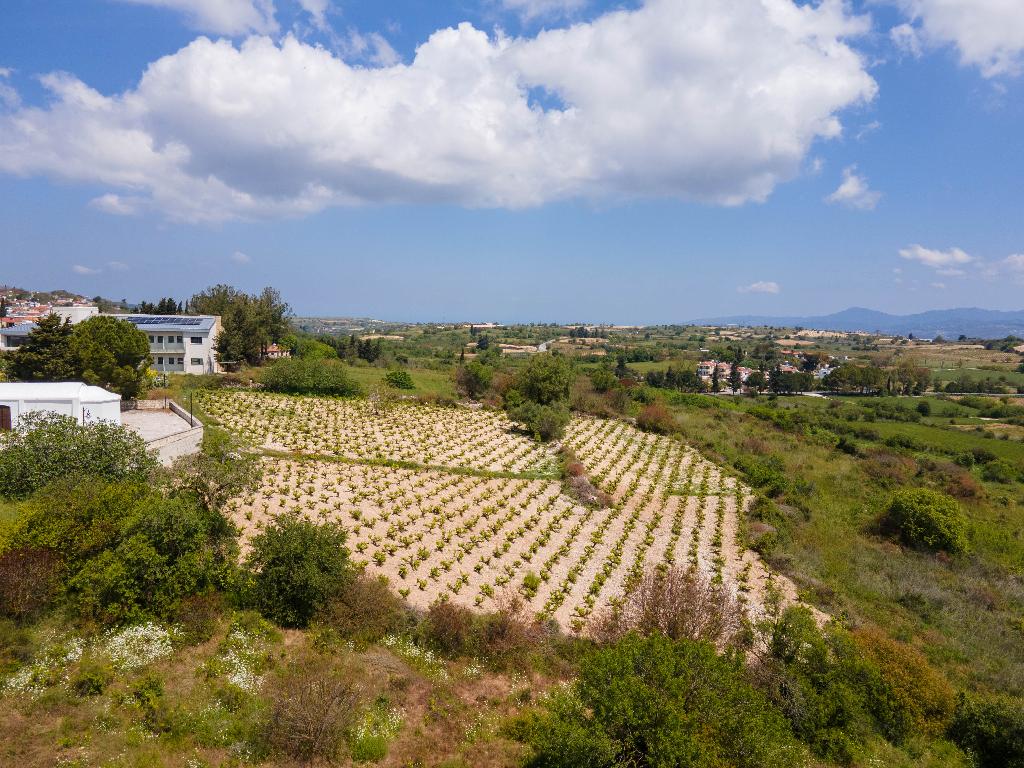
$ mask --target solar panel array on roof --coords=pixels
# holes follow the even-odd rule
[[[200,325],[204,322],[202,318],[187,317],[149,317],[127,316],[124,318],[135,325],[171,325],[189,327],[195,327]]]

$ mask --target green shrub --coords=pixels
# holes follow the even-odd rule
[[[252,547],[245,563],[248,579],[247,596],[252,605],[266,617],[285,627],[305,627],[313,617],[352,577],[344,529],[339,525],[331,523],[320,525],[280,515],[272,525],[252,539]]]
[[[93,477],[109,480],[143,482],[157,463],[147,452],[145,441],[137,434],[120,426],[105,422],[80,424],[73,418],[54,414],[34,413],[21,417],[17,429],[0,436],[0,496],[22,499],[57,479]]]
[[[73,692],[80,696],[93,696],[102,694],[113,679],[113,671],[108,664],[95,660],[88,659],[82,662],[70,682],[70,686]]]
[[[954,712],[955,696],[953,688],[943,675],[931,666],[922,654],[913,647],[888,638],[880,630],[862,629],[852,634],[861,659],[870,663],[862,668],[870,709],[886,737],[897,744],[914,735],[937,736],[945,731]]]
[[[291,358],[285,358],[276,361],[261,371],[260,380],[266,391],[293,394],[351,397],[361,394],[361,389],[358,384],[349,378],[346,367],[342,362],[331,360]]]
[[[401,369],[395,369],[387,372],[384,378],[384,383],[393,388],[405,390],[411,390],[415,388],[414,382],[409,372]]]
[[[966,521],[959,505],[954,499],[944,494],[926,489],[903,489],[892,494],[884,522],[908,545],[935,551],[944,551],[955,554],[966,552],[968,546]]]
[[[1024,704],[1021,699],[1003,695],[982,696],[970,694],[961,694],[958,700],[955,714],[949,730],[950,738],[973,757],[979,768],[1024,768]]]
[[[388,634],[400,632],[406,625],[406,608],[401,599],[393,594],[384,578],[361,575],[346,582],[329,601],[317,616],[319,622],[332,628],[343,637],[363,642],[373,642]]]
[[[987,463],[982,468],[981,473],[984,480],[1004,484],[1009,484],[1015,482],[1020,475],[1017,469],[1008,462],[1002,459],[998,459]]]
[[[738,768],[786,767],[804,765],[804,750],[792,736],[786,721],[747,680],[741,660],[718,655],[712,644],[686,640],[672,641],[658,635],[646,638],[630,635],[612,646],[599,650],[583,661],[575,691],[553,695],[543,711],[513,726],[513,734],[529,743],[534,751],[526,765],[547,768],[634,765],[657,766],[699,766],[726,765]]]
[[[69,580],[67,593],[70,603],[81,616],[107,623],[119,623],[151,616],[166,618],[174,615],[183,599],[203,592],[222,589],[230,583],[233,570],[234,540],[224,529],[219,515],[208,513],[186,499],[168,498],[153,494],[144,498],[136,517],[127,519],[110,546],[89,559]]]
[[[526,402],[509,411],[509,418],[518,423],[536,439],[545,442],[561,438],[571,418],[571,413],[565,405],[558,403],[551,405],[542,405],[532,402]]]

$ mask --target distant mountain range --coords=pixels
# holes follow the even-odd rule
[[[940,336],[949,339],[956,339],[961,335],[973,338],[1001,338],[1011,335],[1024,337],[1024,311],[1001,311],[970,308],[935,310],[909,315],[895,315],[859,307],[853,307],[830,315],[797,317],[775,317],[743,315],[695,320],[697,325],[738,325],[747,326],[800,327],[817,330],[852,331],[906,336],[910,334],[922,338],[933,338]]]

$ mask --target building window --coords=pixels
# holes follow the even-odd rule
[[[177,357],[177,364],[180,365],[184,365],[184,359],[183,357],[179,357],[178,359]]]
[[[191,358],[191,365],[195,366],[199,366],[203,365],[203,361],[202,358]]]
[[[177,336],[177,342],[178,344],[182,344],[183,342],[183,336]]]
[[[149,340],[150,344],[156,343],[155,342],[155,338],[153,335],[149,335]]]
[[[161,356],[160,355],[157,359],[157,364],[162,366],[164,358]]]
[[[203,342],[203,338],[201,337],[197,337],[193,336],[192,338],[191,336],[191,343],[194,344],[202,344]]]
[[[162,335],[158,335],[157,338],[157,343],[159,344],[163,344],[163,337]]]

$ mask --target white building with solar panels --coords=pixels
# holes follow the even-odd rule
[[[198,374],[217,373],[222,370],[216,359],[215,344],[222,327],[220,316],[116,315],[120,319],[130,321],[140,330],[147,334],[152,360],[152,367],[156,372]]]

